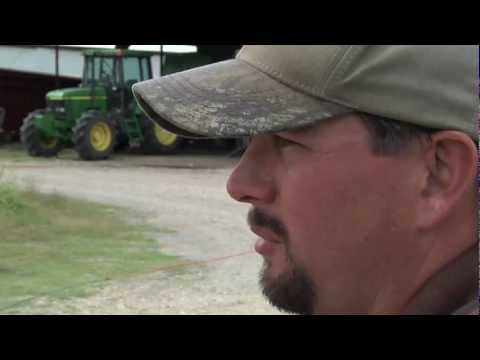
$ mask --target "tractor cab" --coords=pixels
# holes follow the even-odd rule
[[[85,60],[83,78],[81,86],[91,88],[93,93],[96,88],[104,88],[107,104],[107,109],[120,109],[126,116],[132,109],[132,104],[134,104],[131,86],[137,82],[144,81],[152,78],[152,73],[150,61],[151,53],[123,50],[90,50],[84,52]]]

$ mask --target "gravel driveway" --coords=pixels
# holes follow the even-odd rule
[[[160,271],[109,285],[92,297],[45,305],[43,313],[70,314],[279,314],[263,298],[257,285],[258,273],[261,266],[261,258],[253,252],[254,235],[249,232],[245,220],[248,206],[236,203],[229,198],[225,190],[226,180],[237,160],[221,154],[208,155],[194,154],[165,157],[160,156],[118,155],[112,160],[101,162],[83,162],[68,153],[59,159],[19,162],[0,161],[7,177],[14,177],[19,184],[34,185],[36,190],[44,192],[56,192],[77,198],[126,207],[135,210],[141,218],[159,227],[176,230],[170,234],[157,234],[163,252],[180,256],[192,261],[207,261],[205,265],[188,267],[183,271],[174,274]]]

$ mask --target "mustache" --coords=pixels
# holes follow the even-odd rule
[[[282,222],[275,218],[262,211],[257,208],[253,208],[248,212],[247,221],[251,227],[254,226],[268,228],[278,236],[288,241],[288,232],[285,225]]]

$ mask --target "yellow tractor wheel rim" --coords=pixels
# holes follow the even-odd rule
[[[90,141],[93,148],[97,151],[104,151],[108,149],[111,145],[112,141],[112,133],[109,125],[103,122],[99,122],[92,127],[90,131]]]
[[[42,138],[40,141],[41,146],[45,149],[52,149],[56,147],[57,145],[57,139],[53,138],[46,137],[42,137]]]
[[[177,138],[177,135],[166,130],[157,125],[155,125],[155,135],[159,143],[166,146],[174,144]]]

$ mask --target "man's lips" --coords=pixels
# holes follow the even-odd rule
[[[263,227],[251,226],[251,231],[260,237],[255,244],[255,251],[260,254],[264,256],[271,254],[275,249],[276,245],[282,245],[283,243],[275,233],[267,228]]]
[[[275,233],[271,230],[265,227],[255,226],[251,226],[250,228],[252,232],[259,236],[261,238],[267,241],[274,243],[281,244],[283,243]]]

